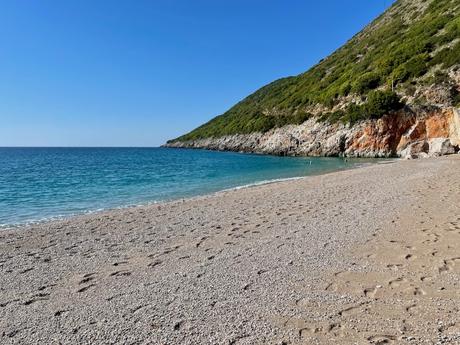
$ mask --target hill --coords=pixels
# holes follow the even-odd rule
[[[200,145],[203,140],[209,143],[211,139],[237,137],[239,141],[245,135],[274,133],[278,129],[303,125],[315,126],[319,124],[332,129],[353,128],[392,115],[403,117],[415,112],[418,117],[432,111],[434,107],[441,109],[458,106],[460,102],[459,82],[460,76],[460,3],[456,0],[400,0],[339,49],[306,72],[296,76],[277,80],[263,87],[234,106],[226,112],[187,134],[169,142],[167,146],[182,146],[215,148],[208,144]],[[221,149],[233,149],[225,144]],[[250,148],[243,151],[259,151]],[[388,151],[385,155],[396,154]]]

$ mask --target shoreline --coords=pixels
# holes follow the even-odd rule
[[[0,341],[5,344],[34,343],[72,343],[91,344],[108,342],[166,344],[380,344],[433,344],[441,340],[452,345],[460,342],[459,294],[458,289],[460,238],[459,198],[460,156],[450,156],[430,160],[406,161],[371,166],[224,192],[164,204],[109,211],[31,226],[25,228],[0,231],[0,265],[3,277],[0,292]]]
[[[278,178],[270,180],[266,180],[224,189],[211,192],[184,197],[179,197],[170,199],[154,201],[150,201],[143,203],[96,209],[97,210],[87,210],[66,215],[59,215],[47,217],[35,220],[31,220],[23,222],[8,224],[0,224],[0,232],[2,231],[28,227],[57,221],[70,220],[76,217],[92,215],[118,210],[133,209],[140,207],[146,207],[184,201],[193,200],[197,198],[210,197],[221,193],[271,184],[280,182],[291,181],[317,176],[331,174],[356,169],[364,168],[364,167],[376,164],[390,164],[399,161],[401,158],[376,158],[376,160],[381,160],[374,163],[367,163],[357,164],[353,166],[337,170],[314,173],[309,175],[283,178]],[[253,154],[251,153],[241,153],[244,154]],[[366,160],[367,158],[362,158]]]

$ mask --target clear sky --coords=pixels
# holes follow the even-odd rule
[[[301,73],[335,50],[391,4],[391,0],[157,0],[0,0],[0,146],[155,146],[190,130],[224,111],[250,93],[274,79]]]

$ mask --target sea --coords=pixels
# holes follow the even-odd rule
[[[373,164],[379,160],[361,159],[287,157],[200,150],[162,148],[0,148],[0,227],[4,228],[102,210],[155,203],[208,194],[224,190],[319,174],[358,167],[364,164]]]

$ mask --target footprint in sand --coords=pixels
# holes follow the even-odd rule
[[[410,261],[415,259],[417,257],[412,254],[408,254],[404,256],[404,259]]]
[[[49,297],[50,293],[45,293],[41,292],[43,293],[38,293],[32,296],[32,298],[24,302],[23,305],[29,305],[39,301],[44,301],[49,300]]]
[[[457,261],[460,261],[460,257],[453,257],[455,258],[447,259],[443,260],[443,264],[442,265],[438,267],[438,271],[440,274],[448,271],[452,271]]]
[[[438,267],[438,272],[441,274],[445,272],[450,271],[452,269],[448,264],[446,260],[444,260],[442,265]]]
[[[157,266],[162,264],[162,261],[157,259],[158,260],[155,260],[147,265],[149,268],[153,268]]]
[[[344,336],[344,332],[345,330],[343,325],[335,323],[331,324],[329,324],[325,326],[312,326],[301,328],[299,331],[299,337],[302,339],[312,337],[316,337],[320,335],[328,335],[337,337],[341,337]]]
[[[95,279],[96,278],[92,276],[92,273],[91,275],[83,278],[79,283],[79,285],[85,284]]]
[[[426,295],[426,293],[422,288],[418,287],[411,287],[404,290],[404,291],[410,295],[417,296],[421,296]]]
[[[404,265],[400,264],[388,264],[386,267],[393,270],[398,270]]]
[[[397,288],[401,286],[402,284],[407,283],[407,280],[401,277],[399,277],[397,278],[392,280],[388,282],[388,285],[392,288]]]
[[[377,285],[377,286],[369,288],[364,289],[364,291],[363,292],[365,297],[375,298],[375,296],[379,289],[383,287],[381,285]]]
[[[82,279],[79,281],[78,285],[86,285],[78,289],[78,290],[75,292],[80,293],[84,292],[93,287],[97,285],[93,283],[92,283],[88,285],[85,284],[87,284],[93,281],[96,277],[95,278],[96,273],[88,273],[84,275],[83,275]]]
[[[133,273],[127,270],[123,270],[121,271],[116,271],[111,273],[110,276],[118,276],[116,277],[123,276],[129,276]]]
[[[325,291],[334,291],[334,292],[338,290],[338,285],[335,283],[330,283],[325,287]]]
[[[354,315],[365,312],[366,310],[366,305],[367,307],[368,303],[361,303],[361,304],[354,306],[349,307],[343,310],[338,313],[341,316],[347,316]]]
[[[457,335],[460,334],[460,323],[450,323],[442,328],[441,332],[447,334]]]
[[[397,339],[397,337],[390,335],[377,335],[367,338],[367,339],[370,343],[371,344],[379,345],[390,344],[394,343]]]
[[[411,313],[417,306],[417,304],[412,304],[410,305],[405,308],[406,312]]]
[[[95,286],[95,284],[90,284],[90,285],[83,287],[77,290],[77,293],[81,293],[86,291],[91,288]]]

